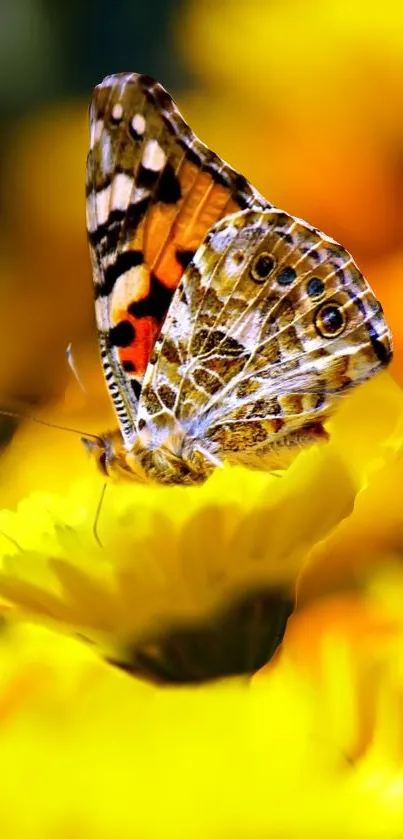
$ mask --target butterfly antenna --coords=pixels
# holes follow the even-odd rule
[[[108,484],[104,483],[98,503],[95,516],[93,527],[93,534],[95,539],[99,546],[99,547],[103,548],[103,545],[99,537],[98,532],[98,527],[100,516],[101,511],[105,495],[107,485]]]
[[[78,373],[78,371],[73,358],[72,349],[72,343],[69,343],[66,350],[66,355],[68,364],[78,384],[85,394],[87,394],[87,391]]]
[[[79,430],[45,421],[36,417],[10,410],[0,409],[0,415],[31,421],[49,428],[66,431],[77,434],[82,437],[92,439],[98,442],[102,442],[100,437],[97,435],[85,432]]]

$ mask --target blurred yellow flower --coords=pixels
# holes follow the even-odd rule
[[[282,646],[275,660],[266,665],[254,678],[259,681],[272,673],[273,666],[296,669],[309,680],[317,694],[318,701],[328,713],[333,715],[334,733],[343,731],[348,744],[345,749],[353,763],[366,754],[381,732],[377,730],[379,703],[385,702],[384,683],[378,678],[386,665],[389,679],[396,689],[402,677],[401,643],[403,626],[401,608],[403,574],[400,564],[389,562],[369,574],[360,592],[351,592],[325,597],[298,611],[290,618]],[[402,768],[402,742],[396,728],[402,723],[400,698],[390,719],[384,718],[382,736],[397,748],[393,757]]]
[[[153,688],[108,666],[77,641],[59,636],[44,628],[11,624],[0,636],[2,671],[0,682],[0,743],[3,767],[0,800],[3,834],[9,839],[74,839],[111,839],[116,837],[162,839],[169,837],[254,837],[281,836],[292,839],[333,837],[337,839],[399,839],[403,814],[403,766],[401,705],[403,681],[402,630],[401,620],[390,639],[379,640],[371,677],[366,679],[366,694],[357,691],[357,666],[351,639],[335,638],[331,631],[322,633],[323,665],[320,684],[288,654],[251,683],[237,678],[198,688]],[[364,699],[373,711],[361,750],[355,748]],[[387,601],[378,600],[388,620]],[[403,597],[402,579],[394,582]]]
[[[34,493],[22,500],[16,513],[4,509],[0,514],[0,548],[1,552],[0,595],[19,607],[17,613],[56,625],[63,631],[78,634],[97,644],[105,656],[132,670],[172,681],[205,678],[231,672],[252,672],[269,659],[281,637],[294,601],[297,578],[302,600],[309,600],[318,583],[312,571],[328,553],[344,526],[352,535],[360,526],[360,499],[365,491],[374,494],[373,527],[384,502],[375,491],[390,470],[396,469],[396,428],[403,415],[402,393],[386,373],[348,399],[330,424],[331,442],[300,453],[288,470],[272,475],[228,467],[217,471],[205,485],[195,488],[108,484],[98,517],[97,510],[102,492],[102,479],[94,472],[73,483],[65,495]],[[69,464],[64,451],[62,460],[50,467],[68,474]],[[378,563],[384,547],[380,543],[375,554]],[[24,459],[24,468],[29,472],[29,460]]]
[[[403,513],[400,490],[403,480],[403,430],[402,395],[399,387],[380,377],[367,388],[360,390],[353,400],[347,400],[338,419],[338,430],[334,435],[334,442],[352,463],[361,463],[361,485],[355,501],[353,514],[345,519],[325,540],[314,546],[298,584],[298,601],[302,603],[331,592],[357,587],[369,572],[390,560],[400,559],[403,554]],[[373,456],[368,459],[369,450]]]
[[[349,397],[329,425],[331,443],[300,454],[288,471],[268,476],[226,467],[201,488],[164,488],[108,485],[98,516],[103,484],[90,465],[76,435],[23,423],[2,459],[1,506],[19,508],[0,512],[0,744],[3,766],[0,800],[2,833],[9,839],[106,839],[118,837],[243,837],[401,839],[403,811],[403,654],[402,596],[403,515],[400,498],[403,474],[403,404],[401,390],[384,374]],[[350,248],[381,300],[395,336],[397,378],[403,381],[401,270],[402,8],[396,0],[382,3],[339,0],[277,3],[189,0],[175,26],[191,72],[202,81],[198,92],[177,98],[184,115],[202,138],[240,170],[273,202],[321,227]],[[20,397],[35,404],[66,391],[65,404],[48,408],[42,418],[86,432],[104,430],[113,419],[100,372],[96,344],[91,281],[84,226],[83,162],[87,146],[86,102],[60,105],[28,119],[9,134],[2,183],[6,236],[1,266],[0,376],[4,408]],[[71,341],[89,397],[73,385],[64,350]],[[165,686],[167,682],[203,682],[237,674],[235,678],[180,689]],[[165,684],[163,691],[133,676],[143,674]]]
[[[263,651],[250,652],[250,641],[241,638],[242,627],[236,626],[236,617],[220,615],[217,637],[210,638],[213,656],[219,659],[218,644],[224,644],[223,659],[226,655],[223,621],[231,621],[227,633],[239,632],[239,662],[249,655],[251,671],[265,662],[281,637],[292,604],[296,578],[310,548],[352,510],[356,487],[347,469],[331,446],[302,453],[281,477],[229,467],[215,473],[206,484],[198,488],[108,485],[96,527],[102,546],[97,543],[93,530],[102,485],[96,476],[74,484],[68,498],[37,493],[22,501],[16,513],[2,511],[0,518],[2,565],[0,576],[0,594],[37,619],[56,621],[67,631],[79,633],[101,645],[107,655],[136,670],[145,656],[161,659],[166,633],[173,632],[185,658],[189,658],[189,642],[176,634],[199,623],[201,633],[207,616],[242,596],[241,613],[259,635],[259,621],[273,627],[273,638],[263,638]],[[195,678],[201,666],[197,660],[190,660],[182,678]],[[235,670],[248,669],[248,663],[235,665]],[[160,667],[171,668],[171,662],[162,662]]]

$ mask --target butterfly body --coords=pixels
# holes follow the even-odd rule
[[[243,178],[197,139],[164,89],[148,77],[135,74],[119,74],[106,79],[95,91],[91,112],[91,145],[87,167],[88,230],[93,267],[99,341],[105,376],[119,423],[119,429],[103,436],[99,445],[87,442],[105,473],[165,483],[201,483],[224,460],[266,470],[285,461],[289,453],[327,435],[323,426],[340,394],[379,371],[391,358],[391,335],[376,298],[348,252],[314,227],[272,206]]]
[[[180,428],[169,433],[172,417],[166,417],[166,427],[163,441],[154,441],[145,433],[139,433],[130,448],[123,447],[120,430],[109,431],[97,438],[82,438],[87,450],[93,455],[102,474],[118,479],[128,479],[143,483],[151,481],[166,484],[196,485],[205,481],[219,463],[209,453],[199,449],[198,442],[187,437]]]

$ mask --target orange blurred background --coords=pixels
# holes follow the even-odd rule
[[[85,431],[101,430],[112,417],[98,362],[89,261],[85,236],[84,173],[88,137],[87,110],[92,88],[108,72],[135,70],[150,73],[171,91],[183,113],[201,139],[247,176],[270,201],[322,229],[348,247],[379,297],[393,331],[396,352],[391,373],[403,382],[403,246],[401,208],[403,197],[403,6],[392,0],[362,4],[361,0],[219,0],[154,0],[145,4],[136,0],[92,0],[63,4],[54,0],[19,0],[0,9],[0,103],[3,129],[0,147],[0,244],[0,406],[6,408],[19,407],[24,414],[36,414],[46,405],[55,422],[75,424],[71,417],[83,417]],[[81,391],[66,361],[66,349],[69,343],[87,393]],[[0,438],[6,446],[17,424],[3,417],[0,424]]]

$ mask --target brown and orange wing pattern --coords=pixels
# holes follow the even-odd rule
[[[125,443],[130,445],[136,435],[138,402],[145,370],[174,293],[185,270],[210,229],[220,218],[246,208],[270,209],[271,205],[237,172],[199,141],[183,119],[170,96],[156,81],[145,75],[124,73],[107,77],[95,90],[90,111],[90,148],[87,164],[87,223],[93,269],[100,348],[106,381],[113,401]]]
[[[290,448],[299,447],[325,434],[322,424],[331,414],[340,395],[372,376],[388,364],[392,356],[392,337],[378,301],[347,250],[314,227],[275,208],[268,211],[244,210],[215,224],[184,274],[148,366],[139,405],[138,424],[140,432],[148,437],[150,450],[167,444],[167,429],[176,429],[183,434],[188,453],[196,450],[256,468],[271,468]]]

